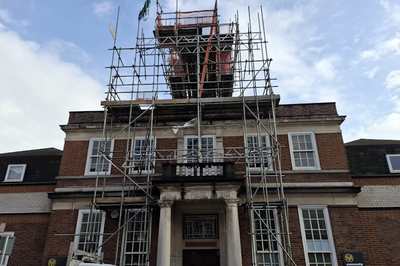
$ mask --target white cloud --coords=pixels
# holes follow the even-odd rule
[[[311,46],[306,49],[310,52],[312,52],[319,53],[325,50],[327,47],[325,44],[324,46],[320,47]]]
[[[67,123],[69,110],[102,110],[98,103],[102,97],[103,86],[76,65],[61,60],[57,50],[52,49],[34,42],[24,40],[14,32],[8,30],[4,27],[0,27],[0,72],[3,94],[0,109],[0,123],[3,127],[0,131],[0,137],[2,143],[0,152],[4,152],[40,148],[52,146],[62,149],[64,133],[59,129],[58,125]]]
[[[366,76],[370,79],[372,79],[379,70],[380,70],[379,66],[377,66],[372,69],[364,72],[363,74]]]
[[[391,26],[396,26],[400,25],[400,6],[399,4],[395,4],[388,1],[382,1],[378,2],[384,7],[384,9],[388,16],[388,24]]]
[[[93,5],[93,10],[94,14],[100,17],[108,14],[113,10],[113,6],[111,2],[105,1],[107,2],[95,3]]]
[[[362,60],[370,60],[375,61],[380,59],[385,56],[389,55],[391,56],[396,55],[400,55],[400,34],[396,31],[396,36],[388,40],[377,43],[373,49],[362,51],[360,56]]]
[[[352,115],[346,119],[344,126],[347,129],[343,131],[343,136],[346,142],[349,141],[362,138],[381,139],[399,139],[400,133],[400,100],[398,95],[391,96],[387,95],[379,100],[371,101],[369,107],[364,104],[362,99],[357,103],[352,103],[353,105]],[[378,107],[379,102],[386,107]],[[384,114],[380,114],[381,110]]]
[[[400,70],[393,70],[387,75],[385,83],[386,88],[391,89],[397,86],[400,86]]]
[[[13,19],[11,14],[8,10],[0,8],[0,18],[3,22],[7,24],[16,26],[20,26],[24,27],[29,25],[29,21],[27,20],[19,20]]]
[[[315,69],[318,74],[325,79],[330,80],[334,79],[337,75],[337,71],[335,67],[335,66],[338,62],[340,60],[338,56],[329,56],[331,57],[324,58],[318,61],[315,65]]]
[[[45,50],[51,53],[56,56],[60,56],[65,60],[73,62],[84,62],[82,63],[88,62],[92,60],[91,56],[82,49],[76,45],[70,42],[65,41],[60,39],[57,39],[50,41],[42,45],[42,50]],[[62,56],[65,55],[67,56]]]
[[[381,139],[399,139],[400,131],[400,113],[395,112],[381,118],[375,117],[370,117],[366,118],[369,123],[362,123],[361,126],[355,127],[350,128],[343,133],[345,141],[349,141],[362,138]]]

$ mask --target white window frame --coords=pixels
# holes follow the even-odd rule
[[[130,164],[129,168],[131,168],[130,171],[131,174],[137,173],[140,171],[134,168],[135,149],[136,145],[136,140],[140,140],[141,141],[147,139],[144,137],[136,137],[132,139],[132,143],[131,148],[132,153],[130,157]],[[153,147],[151,147],[150,153],[152,153],[153,154],[149,155],[153,157],[150,162],[150,166],[153,165],[153,168],[149,170],[143,169],[142,168],[141,173],[154,173],[155,169],[155,159],[156,153],[155,149],[156,145],[156,138],[149,138],[150,143],[153,142]],[[145,158],[146,160],[148,159],[146,158]]]
[[[398,157],[400,160],[400,154],[388,154],[386,155],[388,166],[391,174],[392,173],[400,173],[400,169],[393,169],[392,163],[390,159],[392,157]]]
[[[188,139],[192,138],[193,139],[198,139],[198,136],[196,135],[185,135],[184,138],[184,163],[188,163],[187,154],[188,156]],[[208,161],[211,162],[215,162],[215,158],[214,155],[216,147],[216,136],[214,135],[201,135],[202,139],[205,138],[212,138],[213,140],[213,146],[211,150],[212,154],[212,160]],[[204,149],[203,146],[202,149]]]
[[[252,171],[257,171],[266,170],[271,171],[273,170],[272,157],[272,148],[267,148],[270,147],[270,139],[268,134],[260,134],[262,135],[254,134],[247,134],[246,138],[249,158],[248,160],[249,170]],[[262,139],[261,138],[265,138],[265,143],[260,143],[262,144],[255,148],[261,148],[263,153],[264,161],[267,165],[267,166],[262,167],[261,165],[261,157],[257,157],[260,161],[258,162],[251,162],[252,157],[252,153],[255,154],[260,153],[260,151],[254,150],[254,147],[249,147],[249,138],[252,138],[260,136],[260,141]],[[253,166],[251,165],[255,163],[259,163],[261,167]],[[263,148],[262,145],[266,145]],[[254,161],[254,156],[253,159]]]
[[[4,262],[4,263],[3,265],[1,260],[2,258],[2,254],[0,254],[0,266],[7,266],[9,258],[10,255],[5,255]],[[0,232],[0,237],[3,236],[10,236],[10,237],[14,236],[14,232]]]
[[[318,153],[316,140],[315,137],[315,133],[311,131],[307,131],[303,132],[289,132],[288,134],[288,138],[289,142],[291,159],[292,165],[292,169],[295,170],[321,170],[320,165]],[[295,152],[292,141],[292,136],[296,136],[294,135],[310,135],[313,148],[312,150],[296,150]],[[315,166],[305,166],[307,167],[296,166],[295,163],[294,153],[297,152],[302,152],[300,151],[310,152],[312,151],[314,156]]]
[[[255,248],[257,256],[256,261],[257,261],[256,265],[271,265],[271,262],[265,262],[259,261],[259,255],[267,254],[268,257],[270,253],[273,254],[277,254],[278,258],[278,263],[274,262],[273,265],[283,266],[284,262],[283,251],[279,243],[282,243],[279,224],[280,225],[278,217],[278,213],[276,208],[270,207],[269,210],[265,208],[259,208],[255,207],[253,210],[253,221],[261,220],[255,212],[257,211],[272,212],[273,216],[273,219],[269,219],[274,221],[275,228],[274,228],[277,241],[276,246],[277,244],[277,250],[273,250],[272,252],[268,251],[263,251],[258,249],[257,241],[261,240],[256,238],[259,234],[261,239],[266,234],[267,238],[271,236],[271,238],[265,242],[270,242],[273,238],[268,229],[266,228],[258,228],[257,230],[257,226],[255,223],[254,226],[255,234],[251,235],[254,239],[254,243],[257,243]],[[268,220],[266,221],[268,224]],[[265,233],[262,232],[265,231]]]
[[[98,155],[92,155],[93,147],[95,141],[100,141],[104,142],[105,140],[102,138],[91,138],[90,141],[88,150],[87,155],[86,165],[85,170],[85,175],[91,175],[104,174],[109,175],[111,172],[111,165],[109,162],[109,166],[107,171],[91,171],[91,159],[93,158],[97,158],[99,159],[103,156],[96,154]],[[112,157],[114,146],[114,140],[113,138],[110,142],[110,155],[108,156]]]
[[[26,164],[9,164],[7,170],[5,177],[4,182],[22,182],[23,180],[26,168]],[[10,172],[12,167],[22,167],[22,169],[21,174],[19,179],[9,179]]]
[[[102,245],[105,223],[106,213],[102,211],[98,210],[92,210],[92,211],[88,209],[81,209],[83,210],[79,210],[79,212],[76,227],[74,242],[75,248],[78,249],[79,245],[79,239],[81,231],[83,216],[86,214],[90,215],[90,212],[97,214],[101,213],[101,223],[99,235],[99,242],[98,240],[99,245]],[[103,248],[100,248],[97,252],[96,254],[99,255],[101,254],[101,249]]]
[[[331,258],[332,266],[338,266],[335,248],[331,226],[328,209],[327,205],[298,205],[298,211],[301,231],[303,246],[304,253],[307,266],[311,265],[310,264],[309,259],[309,253],[331,253]],[[307,210],[305,209],[322,210],[323,212],[328,240],[329,247],[329,251],[309,251],[307,243],[303,214],[303,210]]]
[[[132,237],[136,236],[135,232],[136,232],[135,228],[131,228],[134,230],[128,231],[131,226],[129,223],[135,222],[138,223],[138,219],[134,218],[124,227],[123,232],[122,247],[123,249],[121,253],[120,261],[122,262],[121,265],[135,265],[133,261],[129,264],[125,261],[129,255],[132,259],[135,256],[146,256],[141,258],[141,262],[137,262],[137,265],[145,265],[145,261],[148,259],[150,252],[149,237],[151,237],[151,232],[150,232],[152,224],[151,221],[151,217],[150,213],[146,210],[140,209],[131,209],[125,211],[125,222],[128,222],[128,219],[131,218],[130,213],[134,213],[141,212],[146,215],[145,218],[140,221],[141,226],[146,226],[147,236],[146,241],[135,239],[128,240],[129,236],[128,235],[129,232],[133,233]],[[132,242],[133,245],[138,242],[145,242],[144,246],[147,250],[143,250],[135,251],[128,252],[127,249],[128,242]]]

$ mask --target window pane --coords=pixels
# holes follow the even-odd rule
[[[328,232],[326,228],[326,224],[324,212],[324,209],[302,209],[301,212],[303,225],[306,230],[304,232],[304,236],[302,236],[306,238],[306,251],[308,255],[309,265],[312,266],[332,266],[332,250],[329,241],[328,236]],[[310,227],[312,229],[306,229]]]
[[[8,175],[6,179],[9,180],[20,180],[24,177],[22,176],[25,168],[26,167],[22,165],[20,166],[9,166],[9,170]]]
[[[144,139],[135,139],[134,142],[133,150],[132,155],[130,161],[130,165],[133,166],[132,170],[135,171],[139,172],[144,171],[150,171],[154,170],[155,151],[154,148],[154,140]]]
[[[302,150],[306,150],[306,144],[302,142],[300,144],[300,149]]]
[[[100,142],[101,141],[93,141],[92,155],[98,155],[98,150]]]
[[[277,225],[274,210],[262,209],[254,209],[255,236],[257,251],[257,265],[279,265],[279,255],[280,253],[278,241],[276,239],[280,240],[280,235],[276,234],[274,239],[273,233],[274,234],[278,232],[276,227]]]
[[[294,162],[294,167],[303,168],[317,168],[318,166],[315,148],[312,141],[312,134],[291,134],[292,145],[291,150],[293,157]]]
[[[202,138],[201,162],[205,163],[206,162],[213,162],[214,160],[214,151],[213,153],[214,145],[214,138],[212,137],[204,137],[206,138]],[[199,161],[200,157],[198,151],[198,139],[196,138],[187,138],[186,145],[186,162],[189,163],[194,163]]]
[[[81,213],[81,223],[78,225],[79,229],[79,234],[77,242],[78,248],[84,251],[89,252],[94,252],[100,244],[102,227],[103,226],[102,221],[102,213],[98,211],[93,211],[92,213],[88,212],[84,213]]]
[[[325,221],[323,220],[319,220],[319,227],[322,229],[326,229]]]
[[[390,155],[389,158],[389,160],[393,170],[396,171],[400,171],[400,155]]]
[[[129,211],[127,219],[130,219],[126,228],[125,235],[125,251],[124,266],[139,265],[145,265],[147,258],[148,234],[147,232],[149,223],[148,216],[146,211],[139,212],[135,211]]]
[[[299,143],[297,137],[297,135],[292,135],[292,139],[293,149],[296,150],[294,151],[299,150]]]
[[[110,169],[110,163],[103,157],[106,156],[110,156],[112,142],[110,141],[104,142],[106,141],[100,140],[91,140],[91,150],[88,152],[90,155],[88,159],[89,163],[88,169],[89,173],[93,173],[102,172],[100,173],[108,172]],[[103,144],[106,143],[106,145]]]

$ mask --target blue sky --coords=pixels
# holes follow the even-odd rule
[[[270,74],[277,79],[275,92],[281,95],[281,103],[337,102],[338,114],[348,116],[342,126],[344,141],[350,141],[361,138],[400,139],[400,5],[398,1],[346,0],[324,1],[259,0],[245,1],[241,0],[219,1],[220,22],[228,22],[239,11],[240,21],[247,21],[247,6],[250,5],[252,19],[262,4],[264,13],[269,55],[273,60]],[[109,73],[105,66],[110,65],[113,41],[109,31],[109,22],[115,24],[118,5],[121,9],[117,46],[132,48],[135,44],[138,14],[145,0],[119,0],[109,1],[75,0],[1,0],[0,5],[0,126],[0,152],[6,152],[49,147],[63,148],[64,134],[58,126],[67,123],[69,111],[88,110],[101,110],[100,101],[104,99]],[[199,9],[213,9],[214,0],[186,0],[179,3],[179,10],[184,11]],[[156,9],[155,0],[151,3],[149,19],[141,24],[150,37],[154,21]],[[175,11],[175,0],[159,1],[165,11]]]

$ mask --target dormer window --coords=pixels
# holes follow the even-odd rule
[[[22,182],[23,180],[26,167],[26,164],[9,164],[8,167],[4,181],[5,182]]]
[[[386,156],[388,164],[389,169],[391,173],[400,173],[400,154],[387,154]]]

